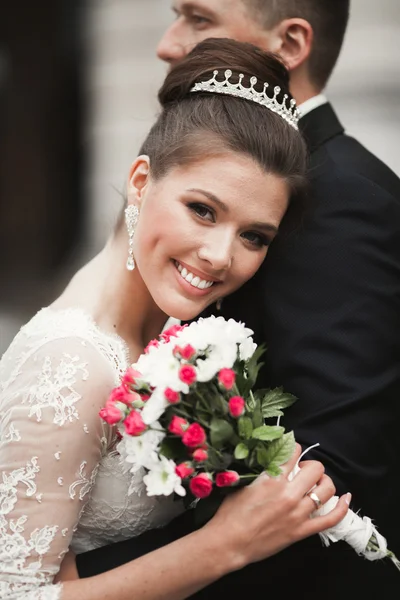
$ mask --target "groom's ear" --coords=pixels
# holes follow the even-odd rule
[[[130,169],[127,187],[128,204],[134,204],[140,207],[144,195],[149,182],[150,174],[150,161],[149,157],[145,155],[141,155],[134,161]]]
[[[304,19],[298,18],[290,18],[282,21],[276,25],[273,29],[268,32],[269,44],[269,50],[280,55],[290,72],[301,67],[306,64],[310,56],[313,45],[313,29],[309,22]]]

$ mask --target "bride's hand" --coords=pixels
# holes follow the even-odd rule
[[[56,583],[79,579],[79,575],[77,570],[76,563],[75,555],[70,549],[63,559],[61,564],[60,569],[55,578],[53,583]]]
[[[334,526],[343,519],[347,512],[350,497],[346,495],[341,497],[335,509],[325,516],[309,517],[316,509],[315,502],[306,494],[315,486],[313,491],[324,505],[335,493],[335,487],[330,477],[324,474],[324,466],[319,461],[307,461],[300,464],[301,469],[291,482],[288,477],[300,456],[301,448],[298,444],[295,453],[291,459],[282,467],[283,473],[277,478],[261,475],[250,485],[229,496],[223,503],[213,518],[205,527],[209,533],[223,539],[227,552],[231,552],[234,568],[240,568],[247,564],[261,560],[300,540]]]

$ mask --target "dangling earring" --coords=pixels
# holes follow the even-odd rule
[[[216,303],[216,308],[219,312],[220,311],[222,306],[223,298],[219,298]]]
[[[135,227],[137,223],[139,214],[139,209],[134,205],[129,205],[125,210],[125,219],[128,232],[129,240],[129,244],[128,257],[126,265],[127,270],[131,271],[135,269],[135,262],[133,256],[133,239],[135,231]]]

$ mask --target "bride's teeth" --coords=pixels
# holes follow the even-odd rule
[[[201,280],[199,276],[196,276],[176,261],[176,266],[179,272],[184,279],[194,287],[196,287],[199,289],[208,289],[213,285],[214,281]]]

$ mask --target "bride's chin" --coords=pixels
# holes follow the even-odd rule
[[[170,303],[167,307],[166,303],[161,307],[164,313],[171,317],[181,321],[190,321],[197,318],[206,308],[211,302],[206,303],[204,302],[202,303],[198,303],[198,306],[178,306],[174,303]]]

